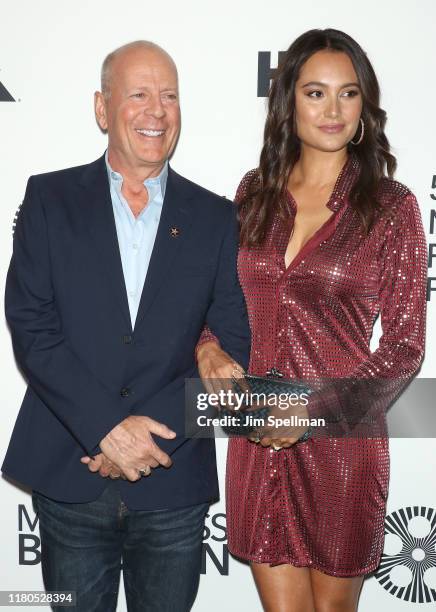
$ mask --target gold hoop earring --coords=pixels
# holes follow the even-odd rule
[[[365,131],[365,127],[364,122],[362,118],[360,118],[361,130],[361,134],[357,142],[353,142],[353,140],[350,141],[351,144],[355,146],[359,145],[362,141],[364,136]]]

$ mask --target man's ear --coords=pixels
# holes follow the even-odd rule
[[[108,125],[107,120],[106,105],[106,101],[103,94],[97,90],[94,95],[94,104],[95,114],[96,120],[102,132],[106,133]]]

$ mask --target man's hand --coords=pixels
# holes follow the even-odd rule
[[[98,472],[103,478],[109,477],[113,479],[121,478],[119,477],[125,478],[118,467],[113,464],[103,453],[99,453],[93,457],[86,456],[81,458],[81,462],[86,465],[88,465],[89,470],[94,473]]]
[[[228,391],[232,389],[230,382],[232,378],[237,378],[242,379],[244,371],[242,367],[236,362],[214,341],[209,341],[201,345],[197,350],[197,360],[199,372],[204,385],[208,393],[218,393],[222,390]]]
[[[166,439],[174,439],[177,435],[165,425],[145,416],[130,415],[109,432],[99,444],[101,450],[106,459],[118,469],[121,475],[131,481],[137,481],[141,476],[139,470],[160,466],[171,467],[172,461],[168,454],[161,450],[153,440],[152,433]],[[91,460],[88,464],[89,470],[92,462]]]

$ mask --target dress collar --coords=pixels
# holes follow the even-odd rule
[[[348,201],[348,197],[352,188],[358,177],[360,170],[360,163],[357,157],[352,153],[348,158],[338,176],[327,205],[329,209],[335,212],[339,209],[344,202]]]

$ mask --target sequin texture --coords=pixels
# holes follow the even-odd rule
[[[339,176],[327,206],[335,213],[309,241],[286,269],[284,258],[296,210],[292,196],[287,194],[289,217],[287,221],[275,219],[263,245],[253,248],[241,247],[239,255],[239,277],[246,299],[252,335],[250,373],[262,375],[273,365],[290,378],[337,377],[391,379],[411,377],[419,367],[424,351],[425,317],[426,244],[417,200],[408,189],[396,181],[383,179],[378,193],[386,211],[377,217],[368,235],[362,231],[357,213],[349,206],[348,195],[359,170],[358,160],[351,156]],[[254,562],[312,567],[334,576],[354,576],[369,573],[378,566],[383,546],[384,521],[389,479],[389,451],[387,438],[315,438],[276,453],[240,438],[229,440],[226,484],[228,543],[230,551],[237,556]],[[375,318],[380,313],[383,332],[377,351],[371,352],[369,345]],[[256,171],[250,171],[243,179],[236,198],[241,199]],[[313,412],[323,414],[319,405]]]

